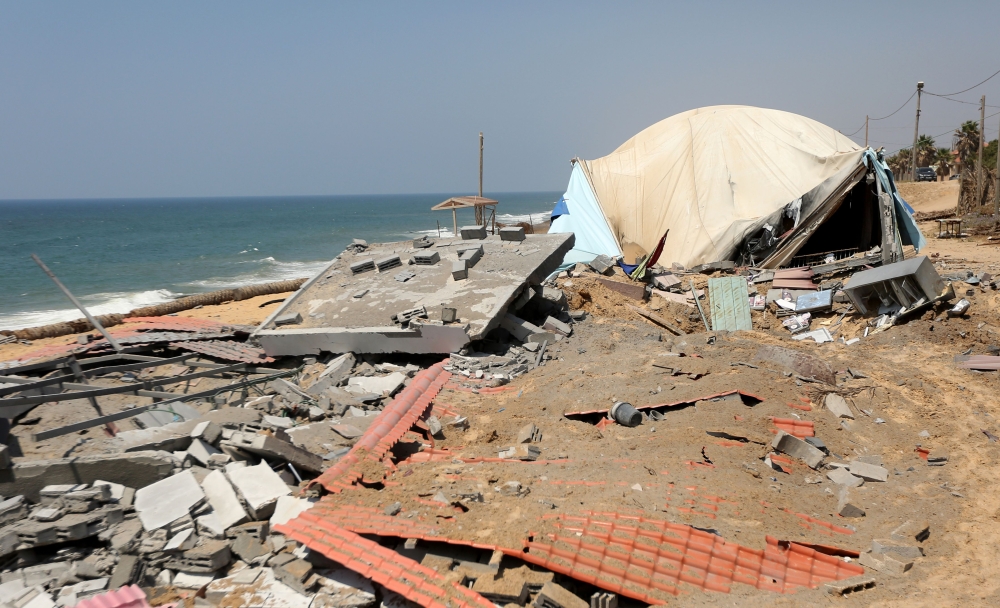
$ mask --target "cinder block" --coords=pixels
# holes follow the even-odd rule
[[[481,245],[476,247],[462,248],[457,250],[460,260],[465,262],[467,267],[471,268],[481,259],[484,253],[483,247]]]
[[[505,227],[498,230],[502,241],[521,241],[525,240],[525,232],[523,227],[520,226],[516,227]]]
[[[899,559],[904,560],[913,560],[923,556],[923,551],[921,547],[902,543],[891,539],[873,539],[871,552],[876,555],[885,554],[890,554]]]
[[[542,327],[543,329],[561,334],[568,337],[572,334],[572,326],[550,316],[545,321]]]
[[[905,522],[890,533],[891,539],[901,542],[923,542],[930,536],[929,524],[927,521],[919,520],[910,520]]]
[[[900,576],[912,568],[913,562],[910,560],[903,560],[897,559],[893,556],[885,554],[881,555],[875,555],[869,551],[861,554],[858,560],[859,564],[867,568],[871,568],[890,576]]]
[[[351,264],[350,267],[352,274],[357,274],[365,272],[375,270],[375,264],[373,259],[366,259]]]
[[[463,280],[468,278],[468,269],[466,265],[465,261],[460,260],[453,262],[452,267],[452,276],[454,280]]]
[[[594,258],[588,265],[596,272],[600,274],[606,274],[612,267],[614,263],[610,257],[602,254]]]
[[[783,431],[779,430],[771,444],[772,448],[776,450],[802,460],[813,469],[817,468],[824,458],[823,452],[803,441]]]
[[[829,393],[825,399],[825,405],[830,412],[834,414],[838,418],[843,418],[854,419],[854,416],[846,400],[841,396],[834,393]]]
[[[440,255],[438,251],[432,251],[430,252],[426,252],[414,254],[413,259],[415,265],[432,265],[437,264],[440,260]]]
[[[486,226],[465,226],[460,228],[460,235],[463,240],[468,240],[477,239],[481,240],[486,238]]]

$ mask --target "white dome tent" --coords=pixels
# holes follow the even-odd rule
[[[621,256],[628,265],[653,251],[667,233],[659,263],[677,262],[687,267],[728,259],[765,269],[803,264],[812,256],[834,253],[837,258],[881,244],[900,253],[903,243],[922,248],[924,241],[882,160],[833,129],[811,119],[782,111],[744,106],[714,106],[685,112],[660,121],[637,134],[609,155],[592,161],[575,160],[569,186],[553,217],[551,232],[575,232],[577,245],[564,262],[588,261],[598,254]]]

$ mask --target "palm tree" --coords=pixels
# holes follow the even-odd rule
[[[953,147],[958,153],[959,157],[960,171],[965,172],[971,170],[974,164],[974,158],[978,152],[980,136],[979,127],[977,121],[965,121],[961,126],[954,134],[953,139]]]
[[[886,159],[886,162],[894,175],[899,176],[907,175],[910,171],[911,161],[911,151],[908,147],[900,150],[894,155]]]
[[[930,165],[936,157],[937,153],[934,139],[926,135],[920,135],[918,139],[916,148],[917,152],[917,167],[925,167]]]
[[[936,150],[935,158],[934,159],[936,163],[936,173],[938,177],[942,179],[946,177],[950,174],[950,168],[953,156],[952,151],[945,147],[941,147]]]

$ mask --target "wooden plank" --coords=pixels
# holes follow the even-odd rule
[[[637,306],[629,304],[627,305],[630,309],[656,324],[661,326],[669,330],[678,336],[687,334],[683,330],[671,324],[658,315],[647,311]]]

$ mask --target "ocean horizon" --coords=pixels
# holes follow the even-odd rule
[[[81,318],[81,314],[29,257],[35,253],[93,314],[125,313],[135,308],[165,302],[187,295],[259,283],[313,276],[356,237],[371,242],[399,241],[423,236],[452,236],[452,214],[447,211],[434,212],[429,209],[454,194],[410,194],[402,195],[331,195],[268,197],[223,197],[9,200],[0,200],[0,329],[18,329]],[[497,222],[546,221],[562,191],[484,193],[498,201]],[[458,210],[458,226],[474,223],[473,209]]]

